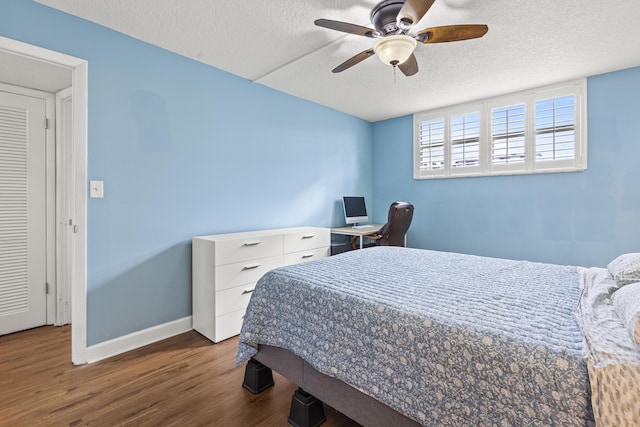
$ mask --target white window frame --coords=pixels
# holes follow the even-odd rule
[[[586,117],[587,107],[586,78],[487,99],[478,101],[414,114],[414,179],[430,179],[460,177],[548,173],[583,171],[587,169],[587,121]],[[535,107],[536,101],[547,100],[573,94],[575,116],[574,143],[575,157],[571,159],[536,162]],[[492,113],[493,109],[509,106],[516,104],[525,104],[525,159],[524,163],[506,164],[493,164],[491,151]],[[455,168],[451,166],[451,117],[476,111],[480,113],[479,165]],[[445,164],[443,169],[433,170],[420,170],[420,126],[422,122],[438,118],[445,118]]]

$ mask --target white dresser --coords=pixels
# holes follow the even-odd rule
[[[261,276],[268,271],[277,267],[324,258],[330,255],[330,229],[313,227],[288,228],[193,237],[192,242],[192,272],[193,328],[214,342],[218,342],[233,336],[239,334],[245,310],[256,283]]]

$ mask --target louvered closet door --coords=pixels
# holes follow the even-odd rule
[[[46,221],[45,174],[45,100],[0,91],[0,335],[46,324],[46,242],[45,227]]]

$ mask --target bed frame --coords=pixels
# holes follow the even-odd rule
[[[292,399],[289,422],[296,427],[316,427],[324,422],[324,413],[322,409],[322,401],[326,404],[362,425],[375,427],[402,426],[419,426],[419,424],[377,400],[367,395],[339,380],[320,373],[304,360],[287,350],[282,348],[265,345],[260,345],[258,353],[248,362],[245,373],[244,387],[254,393],[259,393],[273,385],[271,368],[295,384],[299,386]]]

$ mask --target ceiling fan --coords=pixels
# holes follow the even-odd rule
[[[372,9],[370,16],[374,29],[344,22],[325,19],[317,19],[314,25],[343,32],[371,38],[378,39],[373,48],[361,52],[341,64],[332,70],[333,73],[339,73],[351,67],[376,54],[384,64],[399,68],[407,76],[412,76],[418,72],[418,65],[413,52],[418,42],[427,44],[457,41],[472,39],[484,36],[488,30],[487,25],[477,24],[453,25],[428,28],[414,34],[410,31],[415,23],[420,21],[436,0],[383,0]]]

